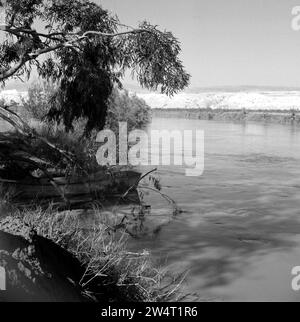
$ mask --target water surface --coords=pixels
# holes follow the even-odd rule
[[[158,168],[164,192],[176,200],[184,212],[176,217],[157,234],[146,237],[138,241],[134,248],[151,250],[154,257],[162,263],[170,265],[172,270],[188,269],[187,289],[192,292],[196,291],[204,299],[237,301],[241,300],[296,301],[300,300],[300,293],[294,292],[291,287],[291,268],[300,265],[300,128],[295,126],[254,123],[237,124],[209,121],[156,118],[149,129],[190,129],[205,130],[205,173],[200,177],[186,177],[182,168],[171,166]],[[155,199],[153,210],[161,210],[164,205]]]

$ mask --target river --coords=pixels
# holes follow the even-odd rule
[[[172,273],[186,271],[185,291],[198,293],[200,300],[233,301],[300,301],[300,293],[293,291],[291,286],[292,278],[291,271],[294,266],[300,266],[300,126],[254,123],[236,123],[166,118],[154,118],[149,130],[205,130],[205,167],[203,175],[198,177],[186,177],[183,167],[173,166],[158,167],[158,176],[163,187],[162,191],[175,200],[183,211],[165,224],[154,234],[146,234],[137,240],[133,240],[129,246],[134,250],[149,250],[157,264],[168,267]],[[151,194],[146,197],[153,208],[149,217],[154,226],[163,218],[170,217],[170,206],[158,196]],[[4,130],[3,123],[0,130]]]
[[[172,166],[159,167],[158,173],[164,192],[175,200],[183,211],[174,218],[156,234],[142,238],[135,243],[135,249],[145,249],[150,250],[155,260],[162,265],[168,265],[171,271],[188,271],[185,286],[187,292],[198,292],[201,300],[232,301],[300,301],[300,293],[293,291],[291,286],[292,278],[291,271],[294,266],[300,266],[300,128],[296,126],[258,123],[235,123],[180,119],[154,118],[149,129],[170,130],[205,130],[205,171],[201,177],[186,177],[183,168]],[[152,204],[153,212],[168,211],[156,198]]]

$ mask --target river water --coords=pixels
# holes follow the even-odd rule
[[[291,286],[292,278],[291,271],[294,266],[300,266],[300,128],[295,126],[257,123],[235,123],[194,120],[155,118],[152,123],[150,129],[169,130],[205,130],[205,171],[201,177],[186,177],[183,168],[172,166],[159,167],[158,172],[164,192],[177,201],[183,212],[174,218],[156,234],[138,240],[136,248],[150,250],[155,259],[162,265],[168,265],[173,272],[187,270],[186,291],[197,292],[202,300],[253,301],[300,301],[300,293],[293,291]],[[152,204],[153,211],[161,210],[168,206],[156,200]]]
[[[186,177],[183,167],[173,166],[158,167],[158,175],[161,181],[162,191],[174,199],[183,211],[154,234],[148,234],[130,244],[133,250],[149,250],[158,264],[169,267],[172,272],[188,271],[184,289],[189,292],[197,292],[201,300],[232,301],[300,301],[300,292],[293,291],[291,286],[292,278],[291,271],[294,266],[300,266],[300,126],[254,123],[235,123],[194,120],[154,118],[149,130],[205,130],[205,169],[203,175],[198,177]],[[152,206],[151,219],[155,226],[160,220],[160,215],[165,218],[171,211],[169,205],[162,199],[152,194],[147,197]],[[2,131],[7,129],[1,124]]]

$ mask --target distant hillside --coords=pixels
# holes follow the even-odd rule
[[[282,87],[268,86],[254,86],[250,85],[252,86],[229,86],[207,87],[192,87],[185,90],[185,93],[193,93],[198,94],[196,93],[217,92],[267,92],[271,92],[278,91],[282,92],[293,91],[300,91],[300,87],[286,87],[280,86]]]
[[[175,108],[184,109],[236,109],[259,110],[281,110],[300,109],[300,91],[293,89],[281,90],[274,88],[266,88],[263,90],[258,90],[254,87],[246,87],[235,88],[231,92],[228,86],[226,91],[223,91],[215,89],[203,91],[197,90],[197,93],[182,93],[169,97],[166,95],[155,93],[151,93],[147,91],[138,92],[130,90],[131,93],[137,93],[137,96],[145,100],[148,105],[152,108],[177,109]],[[26,87],[19,86],[20,90],[14,89],[9,89],[12,85],[1,91],[0,92],[0,98],[4,99],[9,102],[11,101],[20,102],[22,96],[27,96]]]
[[[281,110],[300,109],[300,91],[264,91],[260,92],[250,91],[244,92],[211,92],[194,94],[192,93],[184,93],[176,95],[171,98],[165,95],[157,94],[137,94],[140,98],[144,99],[151,108],[168,109],[226,109],[268,110]]]
[[[21,99],[22,97],[26,97],[27,93],[26,91],[18,91],[15,89],[11,89],[13,90],[4,90],[0,91],[0,99],[3,99],[5,102],[10,103],[21,103],[22,100]]]
[[[281,92],[300,91],[300,87],[274,86],[260,86],[247,85],[243,86],[225,86],[203,87],[190,87],[185,89],[182,93],[188,93],[195,94],[211,92],[219,93],[226,92],[230,93],[235,92],[276,92],[280,91]],[[137,85],[133,84],[125,83],[124,88],[132,92],[146,94],[150,94],[151,92],[141,87]],[[160,94],[159,92],[153,92],[151,93]]]

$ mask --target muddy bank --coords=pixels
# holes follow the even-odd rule
[[[0,221],[0,266],[5,269],[6,290],[0,293],[0,301],[44,301],[59,302],[64,301],[79,302],[88,301],[88,297],[84,295],[84,291],[79,284],[80,279],[84,272],[84,268],[75,257],[51,241],[38,235],[20,221],[16,219],[8,218]]]
[[[287,111],[266,111],[260,110],[256,111],[240,110],[228,110],[220,109],[216,110],[210,109],[152,109],[152,117],[163,118],[177,118],[194,119],[205,120],[226,121],[241,122],[245,121],[262,122],[268,123],[289,124],[300,124],[300,112],[294,111],[293,110]]]
[[[5,268],[5,280],[6,284],[5,291],[0,293],[0,301],[5,302],[99,302],[113,300],[118,297],[118,290],[104,286],[101,277],[93,276],[88,273],[86,265],[78,260],[74,255],[58,244],[51,240],[37,234],[35,230],[27,224],[21,219],[9,216],[0,220],[0,267]],[[93,280],[88,286],[83,286],[92,276]]]
[[[54,212],[50,208],[49,211],[28,211],[23,215],[16,214],[0,219],[0,267],[5,269],[5,276],[1,275],[0,284],[2,289],[4,279],[6,284],[5,292],[0,292],[0,301],[9,302],[98,302],[136,302],[170,300],[164,292],[160,293],[160,287],[163,276],[152,265],[147,251],[133,253],[126,248],[127,236],[132,236],[133,241],[147,234],[153,235],[161,227],[168,224],[164,219],[155,220],[152,229],[144,229],[145,220],[139,219],[131,220],[125,213],[114,216],[110,211],[106,216],[105,211],[92,213],[85,210],[79,213],[73,211],[65,212]]]

